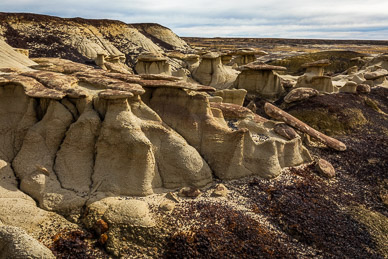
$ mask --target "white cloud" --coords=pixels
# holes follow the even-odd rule
[[[116,19],[131,23],[146,22],[156,22],[168,27],[175,31],[180,36],[198,36],[215,37],[219,36],[262,37],[326,38],[349,39],[377,39],[388,40],[388,16],[386,12],[388,8],[388,1],[366,0],[318,0],[295,0],[291,1],[273,0],[264,1],[260,0],[184,0],[178,1],[166,0],[118,0],[114,1],[98,0],[86,0],[82,1],[76,0],[65,1],[49,0],[15,0],[0,3],[0,10],[11,12],[31,12],[67,17],[102,18]]]

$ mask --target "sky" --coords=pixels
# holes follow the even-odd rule
[[[76,17],[102,19],[114,19],[129,23],[158,23],[171,29],[180,36],[207,37],[248,37],[271,38],[303,38],[326,39],[355,39],[388,40],[388,0],[382,0],[277,0],[189,0],[61,0],[0,0],[0,12],[26,12],[52,15],[62,17]]]

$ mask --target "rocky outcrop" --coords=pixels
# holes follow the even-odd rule
[[[159,116],[144,104],[138,96],[145,92],[139,83],[146,87],[162,87],[187,88],[202,91],[201,87],[183,82],[177,82],[178,78],[164,76],[139,76],[106,72],[60,59],[40,59],[37,67],[47,70],[5,74],[1,79],[1,112],[4,120],[1,125],[3,144],[0,158],[12,163],[16,175],[21,182],[20,188],[37,200],[41,208],[57,211],[66,214],[79,210],[93,192],[129,195],[144,195],[151,194],[154,188],[164,187],[171,188],[188,185],[202,186],[212,181],[212,173],[206,163],[194,148],[189,145],[180,135],[164,125]],[[11,125],[7,116],[12,116]],[[57,72],[67,72],[67,76]]]
[[[238,76],[236,80],[233,85],[236,89],[244,89],[248,91],[248,94],[253,94],[269,100],[275,100],[280,97],[284,90],[279,77],[274,71],[278,70],[283,71],[287,68],[277,66],[273,66],[264,64],[249,64],[239,68],[242,72]]]
[[[2,40],[0,38],[0,69],[5,68],[10,68],[26,70],[28,66],[35,65],[37,64],[24,55],[17,51]]]
[[[161,25],[153,23],[144,23],[140,24],[132,24],[133,28],[134,27],[153,42],[156,43],[162,47],[169,50],[173,49],[176,50],[186,50],[190,49],[189,45],[169,29]]]
[[[225,123],[220,123],[219,119],[214,116],[206,97],[200,94],[192,93],[177,89],[160,88],[154,91],[150,103],[150,107],[158,113],[165,122],[179,133],[187,140],[189,144],[196,148],[209,164],[215,175],[222,179],[230,179],[242,177],[250,175],[258,175],[262,177],[273,177],[279,174],[280,168],[297,164],[302,163],[310,159],[307,151],[303,148],[299,139],[288,141],[270,133],[271,130],[262,124],[255,123],[255,117],[245,116],[241,119],[235,128],[236,130],[229,128]],[[248,114],[253,114],[250,110],[245,108]],[[261,139],[260,134],[264,134]]]
[[[209,85],[214,87],[218,89],[225,89],[231,86],[236,79],[238,72],[229,67],[222,64],[220,54],[213,52],[202,55],[201,60],[198,66],[192,71],[193,78],[203,85]]]
[[[178,49],[183,50],[190,49],[186,43],[167,28],[156,24],[138,24],[134,25],[112,20],[92,20],[77,18],[62,18],[50,16],[24,13],[22,14],[8,13],[0,13],[0,35],[13,47],[28,49],[31,57],[60,57],[79,62],[92,62],[96,59],[98,54],[103,54],[107,56],[125,56],[127,65],[133,66],[138,55],[143,52],[151,52],[160,53],[168,49]]]

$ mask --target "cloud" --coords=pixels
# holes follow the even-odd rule
[[[67,17],[102,18],[121,20],[128,23],[151,22],[156,22],[168,27],[181,36],[226,37],[271,37],[357,39],[373,39],[388,40],[388,16],[386,12],[388,8],[388,1],[366,0],[327,0],[323,1],[311,0],[295,0],[291,1],[273,0],[264,1],[260,0],[196,0],[167,1],[145,0],[118,0],[114,1],[98,0],[86,0],[82,1],[76,0],[63,1],[51,0],[12,0],[0,4],[0,10],[11,12],[30,12]]]

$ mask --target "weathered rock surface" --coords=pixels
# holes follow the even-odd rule
[[[258,131],[267,132],[266,128],[256,123],[253,118],[247,118],[247,123],[252,125],[251,129],[257,129],[251,132],[245,127],[234,131],[228,128],[225,123],[220,123],[218,119],[213,116],[207,97],[200,94],[186,92],[182,90],[167,88],[159,88],[153,92],[150,102],[150,106],[160,115],[164,122],[173,128],[187,140],[189,144],[196,148],[209,164],[216,176],[222,179],[228,179],[237,178],[250,175],[258,175],[262,177],[273,177],[279,174],[279,168],[289,165],[295,165],[310,160],[309,156],[302,146],[300,140],[285,141],[271,136],[265,141],[256,140],[254,136]],[[249,114],[253,114],[250,110],[245,108]],[[276,150],[283,150],[281,153]]]
[[[13,258],[29,258],[33,259],[48,258],[55,258],[51,251],[29,235],[23,230],[17,227],[9,226],[0,226],[0,259]]]
[[[279,70],[283,71],[287,69],[283,67],[274,66],[263,64],[250,64],[240,67],[241,72],[234,83],[233,86],[238,89],[243,89],[247,90],[249,94],[254,94],[266,99],[271,100],[277,100],[284,91],[279,76],[273,71]]]
[[[185,50],[190,48],[186,43],[167,28],[156,24],[137,24],[133,25],[113,20],[92,20],[77,18],[62,18],[50,16],[33,14],[22,14],[2,13],[0,16],[0,33],[5,39],[13,47],[29,49],[31,57],[60,57],[69,59],[79,62],[92,61],[96,59],[98,54],[104,54],[107,56],[120,56],[125,57],[126,63],[130,66],[134,65],[135,58],[142,52],[154,52],[159,53],[169,49],[181,49]]]
[[[1,62],[0,64],[0,68],[8,68],[25,69],[23,70],[28,69],[27,66],[33,65],[37,64],[24,55],[18,52],[12,47],[2,40],[0,38],[0,58]]]
[[[192,72],[193,78],[202,84],[212,86],[218,89],[225,89],[231,86],[236,79],[238,72],[230,67],[223,65],[219,53],[211,52],[206,54],[201,57],[202,58],[198,66]]]
[[[311,97],[315,96],[319,94],[318,90],[310,88],[307,88],[302,87],[291,90],[284,98],[284,102],[289,103],[290,103],[307,99]]]

